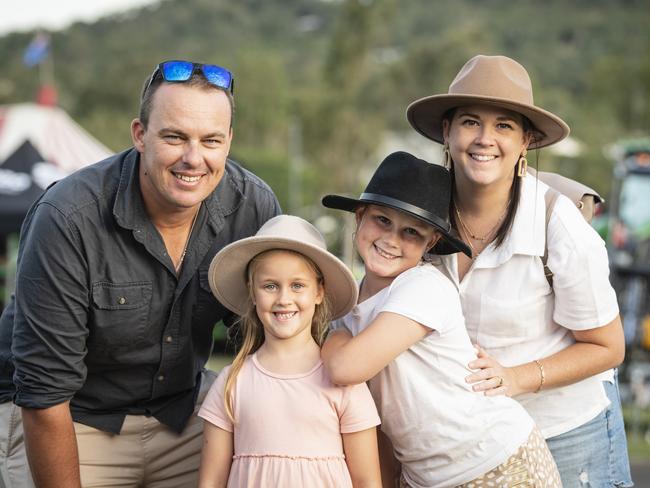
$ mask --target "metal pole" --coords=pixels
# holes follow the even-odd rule
[[[302,125],[299,117],[293,117],[289,123],[288,132],[288,152],[289,156],[288,175],[288,211],[290,214],[297,215],[302,207],[302,202],[303,180],[302,176],[304,164],[302,140]]]

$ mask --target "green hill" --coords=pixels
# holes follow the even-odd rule
[[[578,159],[561,160],[542,153],[529,159],[546,169],[558,169],[607,193],[611,163],[603,156],[603,145],[622,137],[650,131],[650,2],[638,0],[513,1],[443,0],[367,0],[345,1],[292,0],[164,0],[158,4],[52,33],[54,70],[61,105],[88,130],[116,151],[130,144],[128,125],[136,113],[141,82],[159,60],[178,58],[217,63],[229,67],[235,73],[237,106],[233,155],[268,180],[276,190],[285,208],[314,200],[325,191],[358,191],[357,167],[376,162],[376,148],[386,130],[410,132],[403,113],[407,103],[421,96],[444,91],[461,65],[473,54],[507,54],[523,63],[533,78],[537,103],[562,116],[572,127],[572,134],[584,144],[584,152]],[[0,54],[3,68],[0,77],[0,104],[32,100],[38,85],[37,68],[25,68],[21,57],[33,34],[19,33],[0,37]],[[301,177],[290,182],[288,172],[290,153],[294,161],[302,154]]]

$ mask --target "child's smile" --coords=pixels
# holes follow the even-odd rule
[[[430,248],[435,239],[436,233],[433,227],[403,212],[388,207],[373,205],[368,205],[357,212],[357,226],[356,243],[359,254],[364,262],[366,273],[366,281],[375,279],[382,280],[391,280],[406,270],[417,265],[426,251]]]
[[[373,244],[375,250],[380,256],[390,260],[394,259],[400,256],[396,255],[395,255],[383,250],[379,245],[375,243],[374,246]]]
[[[282,321],[286,321],[294,317],[297,313],[298,312],[295,311],[291,312],[273,312],[273,314],[276,318],[277,320]]]
[[[315,273],[300,255],[287,251],[278,250],[269,252],[262,257],[254,272],[252,287],[254,300],[257,314],[264,327],[265,337],[265,342],[277,340],[288,340],[296,338],[311,339],[311,327],[316,305],[322,303],[324,292]]]

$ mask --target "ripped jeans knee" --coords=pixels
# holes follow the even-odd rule
[[[547,443],[556,462],[564,488],[608,488],[612,486],[609,463],[610,455],[609,456],[610,445],[607,426],[606,412],[602,411],[595,418],[576,428],[563,434],[547,439]]]

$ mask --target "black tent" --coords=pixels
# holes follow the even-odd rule
[[[19,231],[23,219],[30,206],[51,183],[80,168],[105,158],[111,154],[109,150],[85,131],[59,107],[45,106],[29,103],[0,106],[0,236],[7,235]]]
[[[34,180],[34,170],[41,165],[47,165],[44,159],[29,141],[26,141],[0,165],[0,235],[5,235],[19,231],[23,220],[29,208],[36,199],[43,193],[44,189]]]

